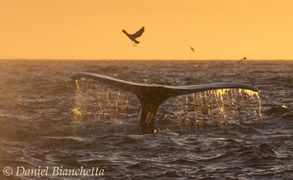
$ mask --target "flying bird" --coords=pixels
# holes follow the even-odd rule
[[[127,31],[123,29],[122,32],[126,34],[126,36],[136,44],[140,44],[138,43],[140,42],[135,39],[139,37],[143,34],[144,30],[144,25],[142,28],[135,33],[134,34],[130,34],[126,32]]]
[[[237,62],[240,63],[245,60],[247,60],[246,56],[245,58],[244,56],[242,59]]]
[[[195,52],[194,48],[191,46],[190,45],[190,49],[194,52]]]

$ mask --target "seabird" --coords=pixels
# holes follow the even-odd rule
[[[140,44],[138,43],[140,42],[135,39],[139,37],[143,34],[144,30],[144,25],[142,28],[135,33],[134,34],[130,34],[126,32],[127,31],[123,29],[122,32],[126,34],[126,36],[136,44]]]
[[[190,45],[190,49],[194,52],[195,52],[194,48],[191,46]]]
[[[242,59],[237,62],[240,63],[245,60],[247,60],[246,56],[245,58],[244,56]]]

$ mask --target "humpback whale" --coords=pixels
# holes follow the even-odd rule
[[[154,133],[154,122],[157,111],[160,105],[168,98],[186,94],[202,92],[210,90],[234,88],[241,89],[245,89],[250,90],[256,92],[260,92],[257,88],[249,85],[236,83],[225,83],[203,84],[199,85],[179,86],[170,86],[166,85],[150,84],[136,83],[106,76],[98,74],[86,72],[79,72],[72,75],[71,78],[76,79],[82,78],[87,78],[95,80],[101,83],[109,85],[128,91],[132,93],[137,97],[141,104],[141,108],[139,118],[139,131],[143,133]]]

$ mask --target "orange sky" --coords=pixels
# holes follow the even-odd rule
[[[0,59],[127,59],[240,59],[245,56],[249,59],[293,59],[293,0],[288,0],[0,0]],[[141,26],[145,26],[145,33],[138,39],[141,43],[137,47],[133,47],[132,43],[120,30],[125,29],[130,33],[137,31]],[[194,46],[195,54],[190,50],[190,46]]]

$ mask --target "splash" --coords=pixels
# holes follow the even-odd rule
[[[259,115],[258,116],[260,120],[262,118],[261,109],[262,109],[261,102],[259,95],[259,94],[260,93],[249,90],[243,90],[243,93],[241,94],[247,94],[254,102],[255,98],[257,100],[258,108],[255,110],[254,111],[255,115]]]
[[[72,114],[71,119],[74,124],[86,123],[90,123],[94,125],[117,124],[123,124],[123,119],[129,106],[129,102],[127,97],[119,91],[114,90],[110,88],[105,87],[84,81],[86,79],[82,78],[76,81],[76,87],[75,102],[74,107],[72,110]]]
[[[76,90],[75,98],[75,102],[74,107],[71,112],[71,119],[74,124],[78,124],[82,121],[83,117],[83,115],[80,110],[82,108],[82,104],[83,98],[81,93],[80,84],[84,84],[83,83],[85,79],[83,78],[78,79],[80,80],[75,80]]]
[[[241,122],[245,122],[259,120],[262,118],[261,109],[261,101],[258,93],[253,91],[241,89],[221,89],[217,90],[206,91],[201,93],[192,94],[181,97],[176,97],[161,105],[159,112],[159,119],[163,121],[163,120],[174,119],[174,114],[177,121],[173,126],[187,127],[207,125],[226,125]],[[167,112],[174,112],[164,116],[161,114]],[[174,106],[169,106],[171,102]],[[161,109],[165,109],[164,111]]]
[[[245,122],[259,120],[262,118],[261,109],[261,101],[258,93],[249,90],[237,89],[220,89],[218,90],[214,90],[191,94],[184,96],[175,97],[168,100],[161,105],[158,111],[156,119],[163,125],[165,129],[169,130],[188,127],[196,127],[206,125],[226,125],[241,122]],[[102,125],[109,124],[122,124],[127,114],[127,118],[133,115],[138,119],[138,114],[137,113],[140,107],[135,105],[136,103],[129,104],[128,97],[119,91],[89,82],[85,82],[83,78],[76,81],[76,92],[74,105],[71,118],[72,122],[78,124],[86,122],[87,123]],[[130,109],[135,109],[131,115]]]

